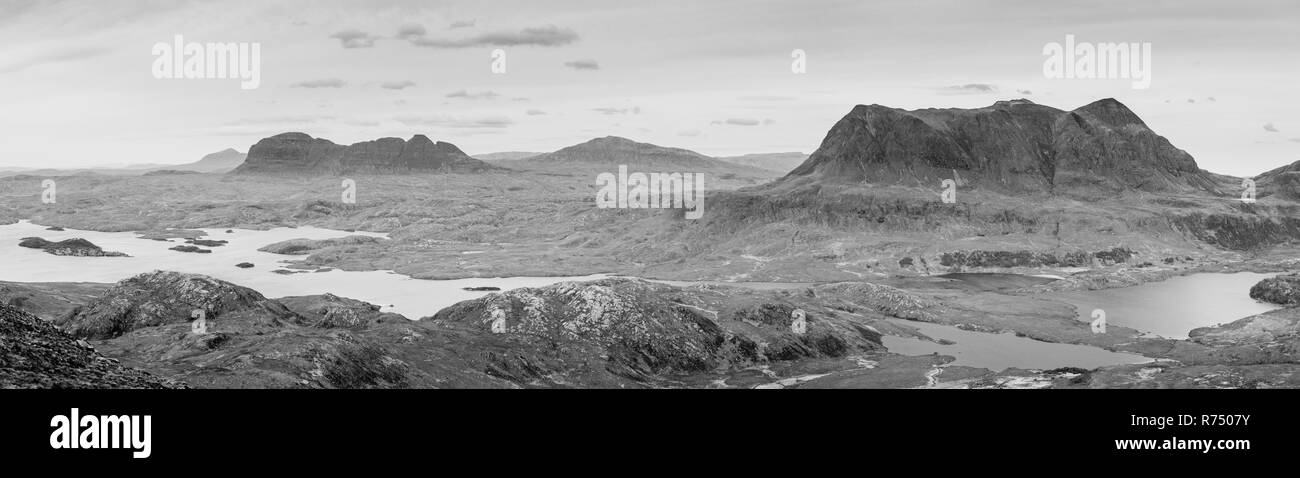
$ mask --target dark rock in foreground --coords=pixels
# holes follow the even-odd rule
[[[185,388],[184,384],[139,370],[121,365],[118,361],[104,357],[87,344],[60,331],[48,322],[9,306],[0,304],[0,388]]]
[[[1249,293],[1251,298],[1267,302],[1288,306],[1300,305],[1300,274],[1290,274],[1264,279],[1252,287]]]
[[[246,262],[242,262],[238,264],[236,264],[236,267],[245,269],[254,267],[253,263]]]
[[[21,240],[19,246],[28,248],[41,249],[50,254],[62,256],[95,257],[127,257],[125,253],[106,251],[86,239],[76,238],[55,242],[37,237],[28,237]]]

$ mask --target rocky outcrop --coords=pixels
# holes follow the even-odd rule
[[[123,365],[116,360],[104,357],[87,343],[70,336],[42,319],[0,303],[0,388],[184,388],[184,384]]]
[[[1094,265],[1110,265],[1127,262],[1135,255],[1132,251],[1121,247],[1095,252],[1078,251],[1058,253],[1035,251],[957,251],[940,254],[940,265],[959,271],[964,268],[1004,268],[1027,267],[1090,267]]]
[[[37,237],[28,237],[21,240],[18,246],[43,250],[50,254],[62,256],[97,257],[126,257],[126,254],[119,252],[105,251],[98,246],[85,239],[77,238],[55,242]]]
[[[305,323],[315,327],[326,328],[344,328],[359,329],[371,324],[387,321],[400,323],[410,320],[398,314],[381,312],[380,306],[362,301],[328,294],[323,295],[284,297],[276,300],[305,319]]]
[[[385,239],[372,236],[356,235],[345,236],[347,237],[316,240],[300,238],[277,242],[261,247],[258,251],[288,255],[305,255],[315,251],[331,247],[377,243]]]
[[[1291,306],[1300,305],[1300,274],[1289,274],[1265,279],[1252,286],[1249,292],[1251,298],[1280,305]]]
[[[315,138],[303,133],[285,133],[261,140],[250,148],[246,160],[232,173],[243,174],[344,175],[349,174],[397,174],[447,172],[472,172],[496,169],[483,162],[472,158],[450,143],[432,141],[424,135],[415,135],[409,140],[386,138],[343,146],[325,139]]]
[[[617,376],[644,383],[675,376],[747,367],[759,363],[815,357],[839,357],[855,351],[880,350],[880,335],[863,327],[801,312],[803,329],[796,327],[795,304],[771,299],[752,301],[725,300],[713,304],[676,287],[632,279],[609,279],[590,282],[568,282],[540,288],[516,289],[453,305],[422,321],[465,324],[477,330],[507,337],[520,344],[518,350],[552,351],[540,356],[515,352],[490,356],[488,373],[518,383],[544,382],[553,371],[542,357],[550,356],[561,368],[587,362],[592,357],[602,357],[604,369]]]
[[[207,321],[218,322],[240,318],[252,319],[268,326],[277,326],[281,321],[300,322],[302,318],[277,302],[269,300],[256,291],[206,276],[162,271],[157,271],[138,275],[119,282],[94,301],[84,306],[76,308],[59,321],[65,330],[73,336],[94,339],[110,339],[140,328],[179,323],[187,323],[195,318],[195,311],[202,311]]]
[[[820,177],[828,180],[937,185],[944,179],[954,179],[963,186],[1013,192],[1073,192],[1096,195],[1128,190],[1152,192],[1203,191],[1215,188],[1212,179],[1198,168],[1192,157],[1149,129],[1132,111],[1114,99],[1104,99],[1068,112],[1022,100],[1004,101],[979,109],[925,109],[909,111],[877,105],[857,106],[831,129],[816,152],[786,177]]]

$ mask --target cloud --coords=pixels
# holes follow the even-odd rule
[[[543,115],[547,115],[548,113],[544,111],[535,109],[530,109],[526,111],[526,115],[532,116]]]
[[[374,46],[375,41],[378,37],[362,31],[353,29],[336,32],[329,37],[340,40],[343,47],[348,49],[361,48],[370,48]]]
[[[768,102],[773,102],[792,101],[797,98],[790,96],[760,95],[755,96],[742,96],[737,98],[738,100],[743,101]]]
[[[419,24],[410,23],[400,26],[397,32],[396,37],[403,40],[410,40],[421,37],[427,34],[426,28]]]
[[[410,38],[411,43],[416,46],[435,48],[465,48],[489,46],[542,46],[549,47],[562,46],[578,41],[579,37],[573,30],[566,28],[560,28],[553,25],[525,28],[517,32],[502,32],[488,33],[461,39],[437,39],[422,37]]]
[[[1208,96],[1207,101],[1212,102],[1217,102],[1216,98],[1214,97],[1209,97]]]
[[[323,121],[331,121],[336,119],[336,116],[326,115],[298,115],[296,116],[280,116],[253,118],[244,118],[231,122],[225,123],[226,126],[269,125],[308,124],[314,124]]]
[[[763,120],[763,124],[766,125],[770,125],[775,123],[775,120],[774,120],[770,118],[767,118]]]
[[[1194,104],[1196,100],[1189,98],[1187,100],[1187,103],[1192,104]]]
[[[408,126],[432,126],[452,128],[474,129],[481,128],[505,128],[515,124],[511,119],[502,117],[472,118],[465,118],[438,116],[431,117],[411,116],[398,116],[393,120]]]
[[[596,111],[606,115],[617,115],[636,114],[640,114],[640,107],[624,108],[602,107],[604,108],[594,108],[593,111]]]
[[[689,137],[697,137],[701,135],[701,131],[694,129],[690,130],[679,131],[676,136]]]
[[[469,20],[460,20],[451,22],[448,28],[449,30],[454,29],[466,28],[470,28],[474,27],[476,23],[476,19],[471,19]]]
[[[956,85],[944,87],[938,89],[941,93],[948,94],[984,94],[995,93],[999,90],[995,85],[975,83],[975,84]]]
[[[399,81],[384,82],[379,85],[384,89],[397,90],[401,90],[407,88],[414,87],[416,84],[413,82],[408,80]]]
[[[1292,142],[1300,143],[1300,138],[1290,138],[1289,141]]]
[[[89,47],[77,47],[56,49],[43,52],[15,62],[0,65],[0,74],[17,72],[32,67],[46,64],[75,61],[96,57],[110,52],[108,48],[93,46]]]
[[[1030,90],[1025,90],[1020,89],[1016,90],[1018,94],[1027,95],[1031,95],[1034,93]]]
[[[710,123],[716,125],[724,125],[747,126],[756,126],[762,123],[759,120],[747,118],[731,118],[724,120],[716,120]]]
[[[497,93],[489,90],[485,91],[472,93],[462,89],[446,94],[445,97],[450,98],[477,99],[492,99],[501,96]]]
[[[340,88],[346,85],[346,82],[337,78],[332,78],[328,79],[317,79],[298,82],[290,85],[293,88],[308,88],[312,89],[319,88]]]
[[[593,60],[578,60],[574,61],[565,62],[564,66],[578,70],[598,70],[600,67],[597,61]]]
[[[1274,125],[1274,124],[1270,122],[1263,125],[1263,129],[1266,131],[1275,133],[1279,131],[1278,130]]]

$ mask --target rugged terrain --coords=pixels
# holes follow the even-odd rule
[[[356,174],[396,174],[418,172],[473,172],[494,168],[469,156],[452,144],[444,142],[434,142],[424,135],[415,135],[409,141],[398,138],[384,138],[342,146],[322,138],[314,138],[303,133],[284,133],[261,140],[251,147],[242,165],[234,169],[233,174],[351,175]]]

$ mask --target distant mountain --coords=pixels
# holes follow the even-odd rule
[[[485,161],[507,161],[518,160],[540,155],[545,153],[535,152],[528,152],[510,151],[508,152],[498,152],[474,155],[472,156],[473,158]]]
[[[246,155],[228,147],[228,149],[207,155],[195,162],[180,164],[136,164],[120,167],[84,168],[65,169],[47,168],[13,168],[6,170],[0,170],[0,177],[22,175],[45,176],[66,176],[99,174],[117,176],[142,175],[166,171],[182,171],[208,173],[223,173],[232,170],[243,162]]]
[[[1023,100],[1001,101],[986,108],[901,110],[878,105],[857,106],[831,128],[818,150],[787,176],[836,181],[939,185],[941,180],[958,176],[960,184],[1011,192],[1054,191],[1068,190],[1107,194],[1125,190],[1152,192],[1214,191],[1214,176],[1199,169],[1193,157],[1150,129],[1137,115],[1115,99],[1103,99],[1069,112]]]
[[[234,169],[240,165],[245,161],[247,155],[231,148],[228,148],[222,151],[206,155],[197,162],[174,166],[166,166],[155,169],[160,169],[183,171],[192,171],[216,173],[220,172],[224,173]]]
[[[747,154],[739,156],[721,157],[717,157],[717,159],[728,162],[766,169],[772,171],[782,173],[788,173],[807,159],[810,155],[799,152],[786,152],[784,153],[765,153]]]
[[[564,148],[553,152],[531,157],[520,161],[521,165],[558,165],[569,164],[617,166],[626,164],[630,167],[668,169],[683,171],[698,170],[718,171],[723,170],[752,173],[770,177],[770,172],[749,166],[726,162],[687,149],[665,147],[647,143],[642,143],[621,137],[607,136]]]
[[[470,172],[494,169],[494,167],[471,157],[452,144],[444,142],[434,142],[424,135],[416,135],[409,140],[390,137],[343,146],[322,138],[313,138],[305,133],[286,133],[263,139],[250,148],[246,160],[232,172],[238,174],[294,174],[317,175],[340,174],[399,174],[429,172]]]

